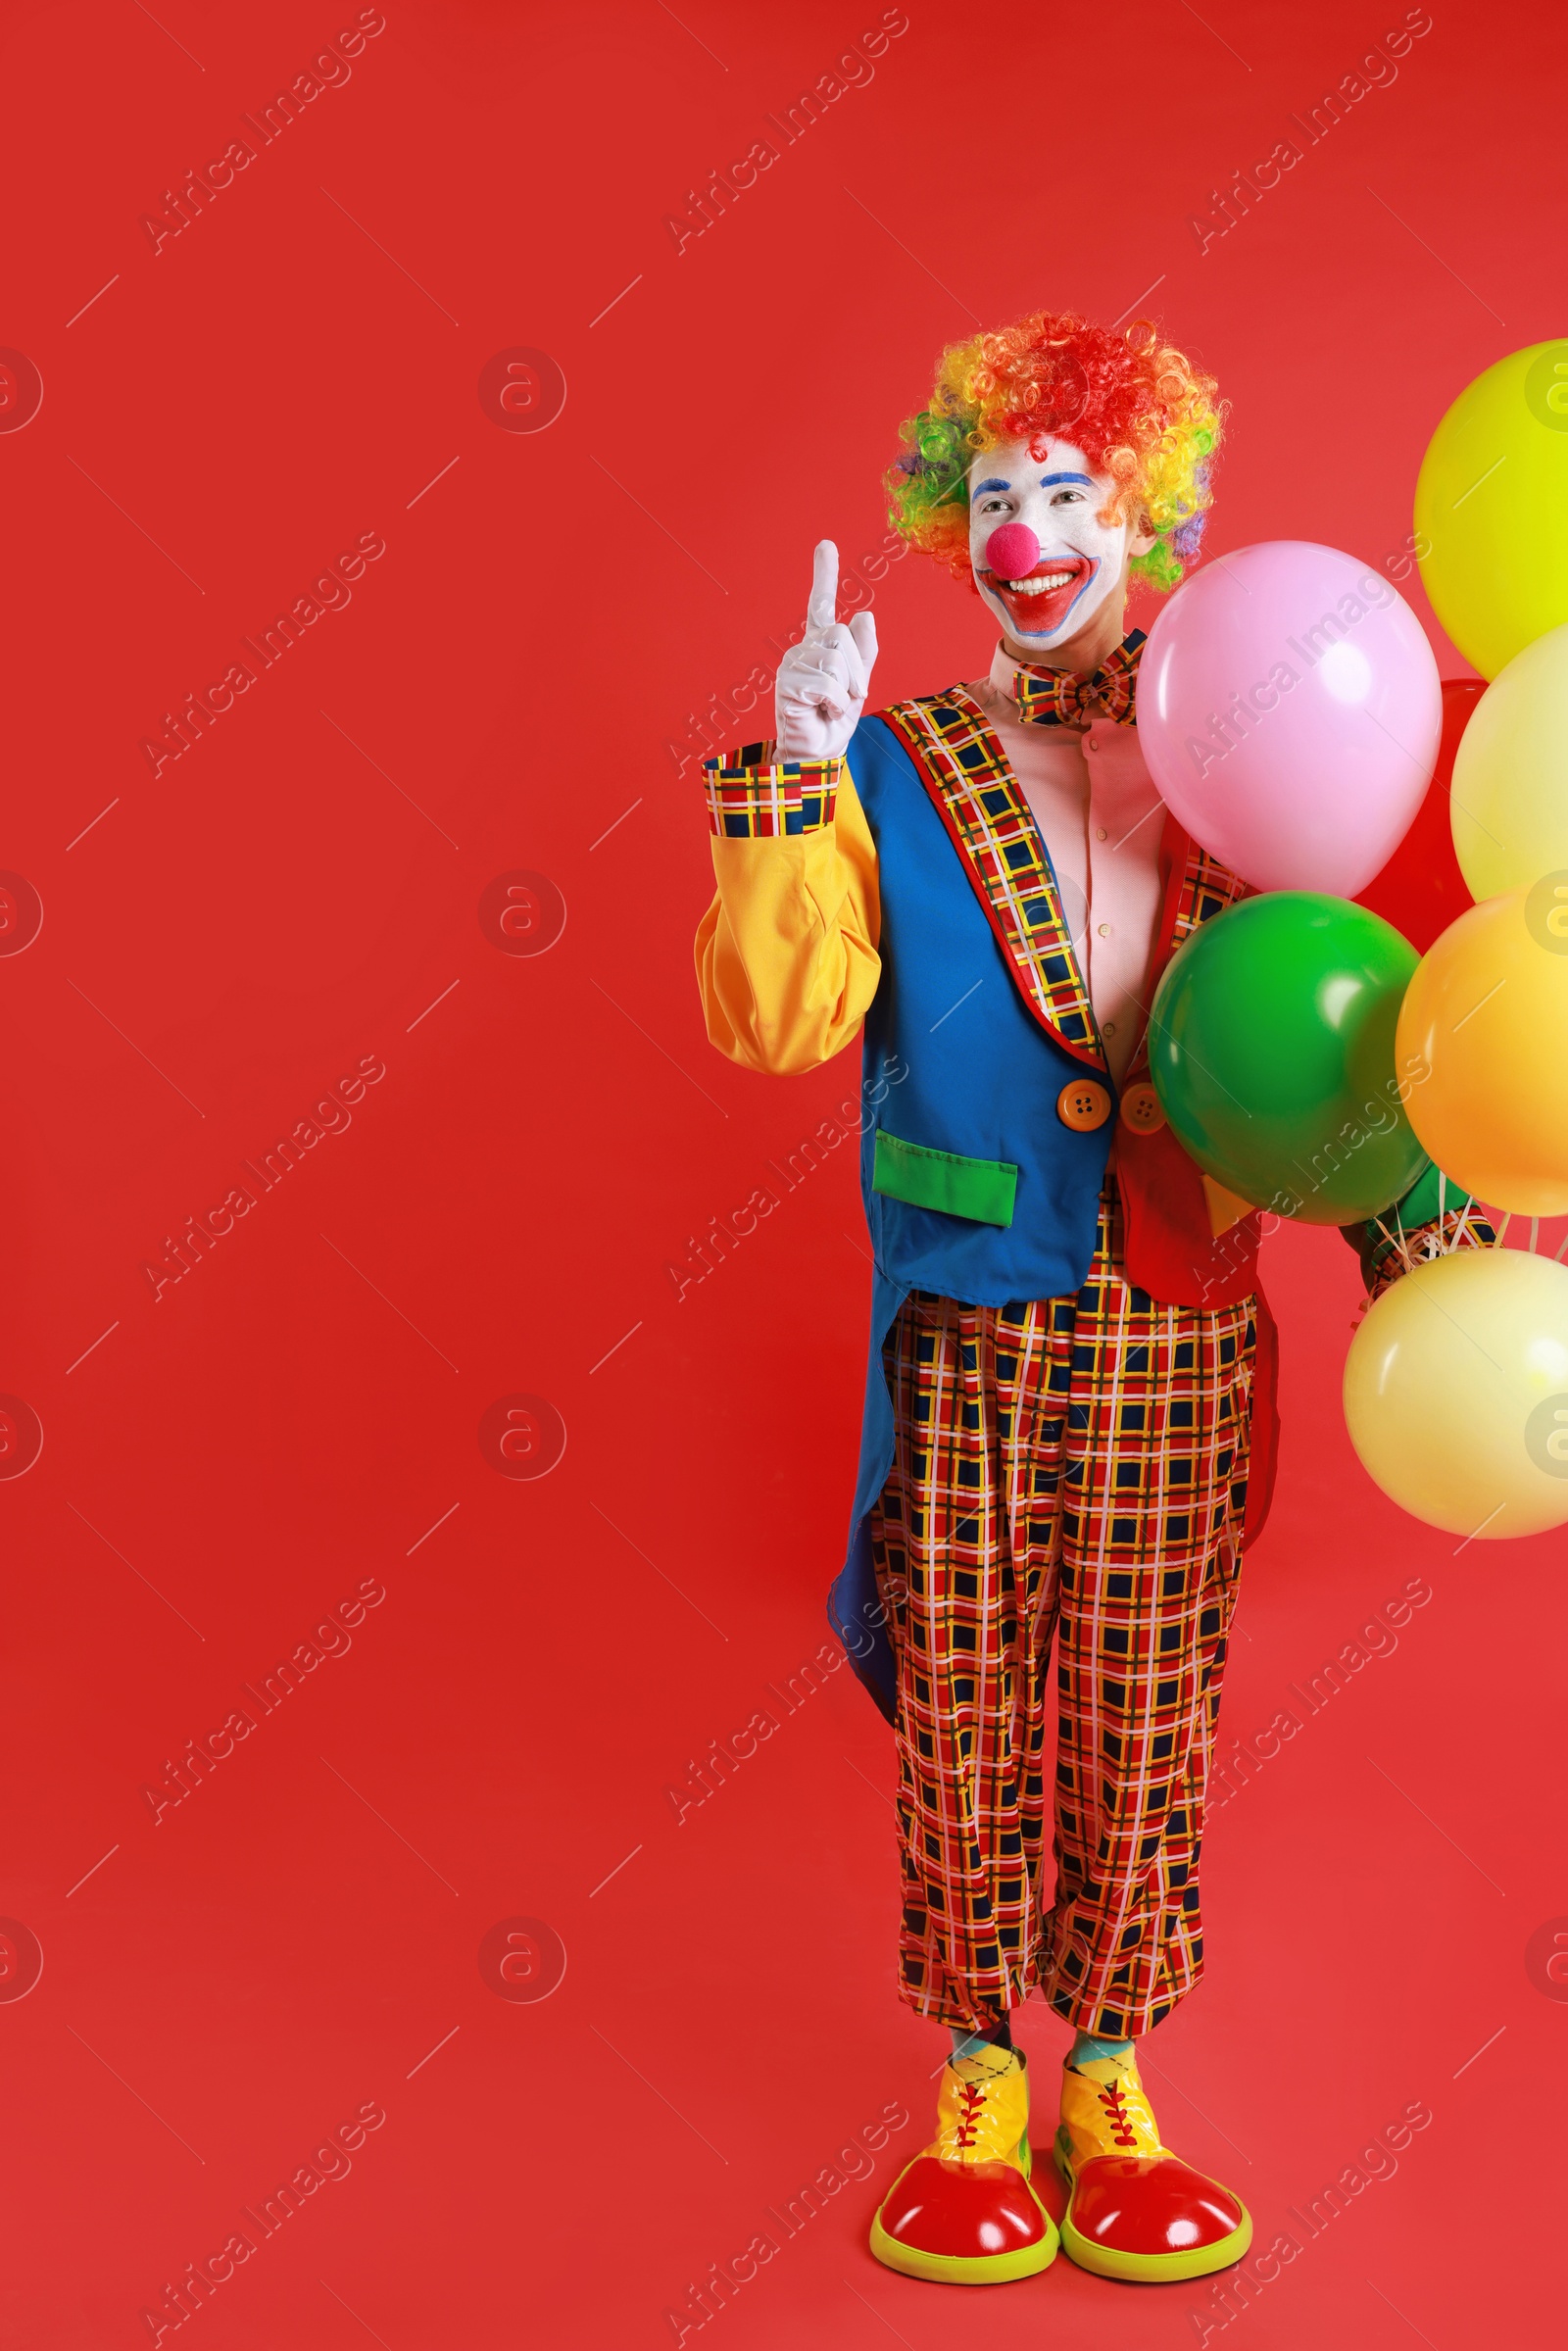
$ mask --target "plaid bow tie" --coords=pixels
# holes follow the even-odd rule
[[[1070,673],[1047,668],[1017,667],[1013,677],[1013,696],[1021,719],[1029,723],[1081,727],[1101,712],[1118,724],[1135,724],[1135,697],[1138,670],[1146,633],[1136,628],[1089,679],[1079,679]]]

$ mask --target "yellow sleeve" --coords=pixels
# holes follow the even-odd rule
[[[880,913],[875,846],[845,760],[778,765],[709,764],[708,779],[716,895],[697,932],[696,962],[710,1040],[743,1066],[776,1074],[802,1073],[828,1060],[857,1035],[878,985]]]

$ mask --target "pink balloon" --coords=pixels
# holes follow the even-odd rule
[[[1436,661],[1417,617],[1381,573],[1338,550],[1308,542],[1273,540],[1216,558],[1180,586],[1155,619],[1142,658],[1137,702],[1139,733],[1152,778],[1180,822],[1206,850],[1258,889],[1308,889],[1352,898],[1378,874],[1414,820],[1434,769],[1441,736],[1443,697]]]

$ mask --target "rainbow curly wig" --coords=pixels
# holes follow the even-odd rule
[[[999,331],[981,334],[943,351],[929,404],[902,427],[905,448],[886,477],[891,522],[904,538],[974,585],[970,560],[967,474],[972,458],[1007,439],[1028,439],[1038,459],[1049,436],[1066,439],[1085,452],[1095,472],[1108,474],[1116,487],[1099,518],[1106,524],[1140,512],[1157,535],[1153,547],[1131,562],[1131,574],[1161,592],[1174,586],[1197,556],[1211,496],[1209,475],[1225,418],[1215,383],[1143,318],[1118,331],[1096,326],[1069,313],[1037,312]]]

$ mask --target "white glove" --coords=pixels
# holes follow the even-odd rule
[[[822,541],[814,549],[812,583],[804,641],[791,647],[779,664],[775,686],[775,726],[779,760],[821,759],[842,757],[860,717],[878,649],[875,624],[869,612],[857,612],[847,625],[836,620],[839,553],[833,541]]]

